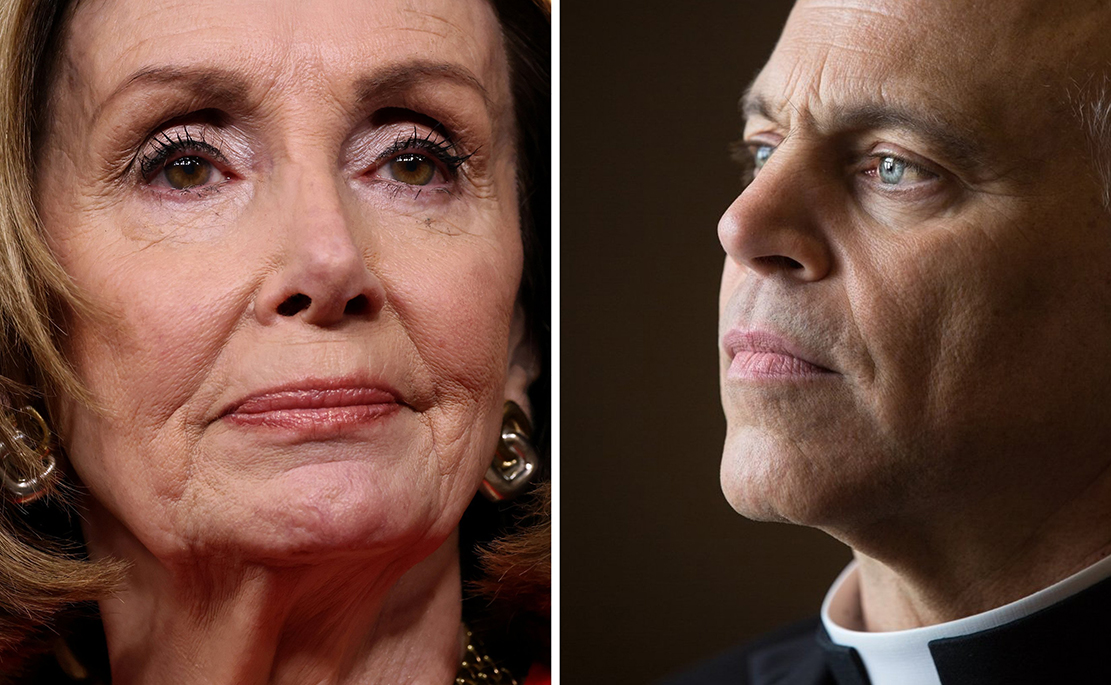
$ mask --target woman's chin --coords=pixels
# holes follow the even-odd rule
[[[454,530],[473,493],[442,491],[444,481],[405,469],[383,468],[383,464],[343,461],[300,466],[262,483],[252,484],[222,506],[203,506],[189,516],[198,532],[186,548],[189,554],[231,554],[248,563],[313,564],[342,557],[368,560],[379,555],[395,564],[402,557],[414,564],[437,548]]]

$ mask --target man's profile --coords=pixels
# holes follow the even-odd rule
[[[829,591],[820,621],[727,655],[675,681],[688,684],[873,685],[1111,682],[1111,494],[1111,39],[1111,4],[1087,0],[987,2],[972,0],[798,0],[771,59],[743,96],[744,147],[754,167],[753,180],[720,219],[719,236],[726,253],[720,300],[721,394],[728,425],[721,470],[722,489],[733,508],[747,517],[816,527],[853,547],[855,560]]]

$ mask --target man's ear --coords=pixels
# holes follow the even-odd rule
[[[535,345],[528,334],[525,312],[519,303],[514,310],[509,339],[509,350],[504,399],[516,402],[531,420],[532,414],[527,391],[530,385],[539,377],[541,369],[539,355]]]

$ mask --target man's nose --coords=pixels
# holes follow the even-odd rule
[[[816,187],[815,180],[801,168],[805,160],[799,155],[784,150],[773,155],[750,184],[734,201],[721,218],[718,225],[719,240],[730,259],[762,276],[778,276],[799,282],[816,282],[828,276],[832,267],[832,252],[821,214],[821,190]]]
[[[316,172],[302,168],[293,171],[281,186],[274,237],[281,244],[276,269],[263,283],[255,302],[255,317],[266,326],[284,319],[299,318],[306,323],[324,327],[336,325],[349,318],[374,318],[384,305],[386,296],[382,283],[368,265],[366,257],[357,240],[356,224],[345,211],[341,181],[324,169]]]

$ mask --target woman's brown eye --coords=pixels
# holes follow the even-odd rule
[[[194,156],[190,156],[177,159],[167,165],[164,170],[169,185],[175,189],[188,189],[205,184],[211,178],[213,169],[211,164],[202,158]]]
[[[426,185],[432,181],[435,175],[436,167],[432,160],[422,155],[411,153],[406,153],[396,157],[389,162],[390,174],[395,180],[412,185]]]

